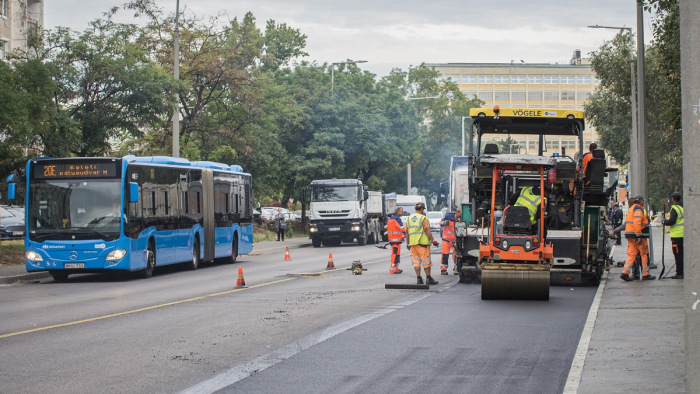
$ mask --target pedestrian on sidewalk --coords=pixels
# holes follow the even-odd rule
[[[455,228],[455,224],[461,217],[461,207],[457,207],[454,213],[447,213],[440,223],[441,230],[442,246],[441,275],[448,275],[448,267],[450,254],[453,254],[453,264],[454,262],[454,254],[456,239]]]
[[[278,213],[275,219],[276,230],[277,234],[277,241],[284,241],[285,235],[285,233],[287,229],[287,225],[285,217],[282,208],[278,208]]]
[[[615,203],[611,208],[609,216],[609,220],[610,220],[614,228],[619,227],[622,223],[622,217],[623,219],[622,211],[620,208],[618,203]],[[615,239],[615,245],[621,245],[621,237],[619,232],[618,232]]]
[[[628,276],[637,256],[641,256],[642,270],[642,280],[651,280],[657,278],[649,273],[648,245],[649,221],[643,208],[644,200],[643,196],[639,195],[633,198],[630,202],[630,208],[626,217],[625,230],[625,236],[628,242],[627,257],[624,267],[620,276],[620,278],[626,281],[634,280]]]
[[[682,198],[680,192],[675,192],[671,194],[672,199],[672,203],[669,215],[669,219],[664,218],[663,223],[665,225],[670,226],[670,234],[673,253],[675,261],[676,272],[672,279],[684,279],[683,250],[683,242],[684,232],[683,228],[684,224],[684,208],[681,200]]]
[[[409,216],[407,227],[407,243],[408,247],[411,252],[411,261],[417,276],[417,284],[423,284],[423,280],[421,276],[421,265],[426,275],[426,283],[431,286],[439,283],[430,276],[432,264],[430,250],[430,243],[437,247],[438,243],[433,237],[429,225],[429,221],[424,213],[426,207],[424,203],[420,202],[415,205],[415,213]]]
[[[401,245],[405,238],[406,228],[403,223],[402,218],[404,211],[405,210],[401,207],[396,208],[394,214],[389,219],[387,225],[387,233],[389,244],[391,248],[390,274],[401,274],[403,271],[399,267],[400,261]]]

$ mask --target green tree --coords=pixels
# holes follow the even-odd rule
[[[681,189],[682,165],[681,130],[679,13],[678,0],[657,0],[647,3],[646,9],[655,13],[652,21],[653,39],[651,45],[645,49],[646,117],[647,162],[649,193],[652,203],[658,207],[670,192]],[[621,33],[592,54],[592,67],[601,79],[600,87],[585,106],[586,116],[599,133],[601,144],[619,163],[629,162],[630,106],[629,42],[629,34]]]
[[[462,116],[468,116],[470,108],[479,106],[484,103],[476,98],[468,99],[458,88],[454,83],[446,81],[439,85],[437,81],[439,73],[435,69],[427,68],[424,64],[409,70],[409,81],[412,87],[412,97],[436,97],[432,99],[412,100],[421,117],[420,128],[417,139],[412,143],[413,149],[413,160],[412,185],[417,186],[421,194],[428,195],[440,193],[440,183],[448,179],[451,156],[461,155],[462,145]],[[468,123],[465,123],[465,133],[468,133]]]
[[[170,110],[175,81],[151,60],[151,54],[137,42],[142,30],[137,25],[116,23],[112,20],[118,9],[114,8],[92,23],[89,28],[79,34],[63,28],[48,32],[44,37],[44,46],[39,51],[55,82],[54,105],[61,116],[51,124],[39,142],[46,155],[102,156],[112,151],[112,142],[126,136],[141,137],[146,129],[162,127],[164,118]],[[54,136],[66,141],[58,145],[51,144]]]

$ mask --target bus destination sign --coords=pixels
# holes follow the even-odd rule
[[[62,162],[46,162],[48,163],[39,162],[34,165],[33,178],[38,179],[86,178],[110,178],[118,176],[117,165],[116,161],[103,161],[99,162],[68,163]]]

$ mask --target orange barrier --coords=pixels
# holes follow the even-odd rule
[[[326,269],[334,269],[335,267],[333,261],[332,253],[329,253],[329,256],[327,265]]]
[[[288,247],[285,248],[285,253],[283,261],[287,261],[291,260],[291,259]]]

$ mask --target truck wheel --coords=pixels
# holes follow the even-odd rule
[[[313,237],[312,239],[312,243],[313,247],[317,248],[321,246],[322,241],[321,241],[320,237]]]
[[[362,237],[358,237],[357,240],[359,246],[363,246],[366,245],[367,241],[367,236],[360,236]]]

